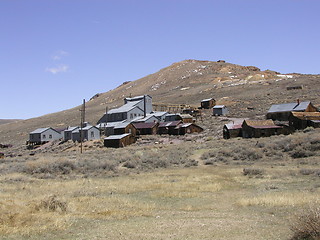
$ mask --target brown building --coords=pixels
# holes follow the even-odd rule
[[[132,123],[125,122],[125,123],[120,124],[115,126],[113,130],[114,130],[114,135],[118,135],[127,133],[131,133],[134,136],[136,136],[137,132],[137,130]]]
[[[201,109],[210,109],[216,105],[216,103],[215,99],[211,98],[209,99],[205,99],[201,101]]]
[[[182,123],[184,124],[180,124],[173,130],[174,135],[182,135],[194,133],[199,133],[203,131],[203,128],[193,123]]]
[[[167,134],[174,135],[176,131],[175,129],[178,125],[182,123],[182,121],[172,121],[170,122],[163,122],[159,124],[158,129],[158,133],[161,134]]]
[[[244,120],[243,124],[242,125],[242,136],[245,138],[251,138],[268,137],[272,135],[275,135],[282,134],[282,127],[280,126],[275,125],[273,121],[271,120]]]
[[[127,146],[135,142],[136,141],[135,137],[130,134],[131,133],[125,133],[127,134],[116,135],[112,135],[104,139],[104,145],[105,147],[109,147],[118,148]]]
[[[320,112],[291,112],[289,118],[289,126],[294,128],[295,129],[303,129],[309,127],[319,128],[320,126]]]
[[[159,123],[157,122],[144,123],[140,122],[142,123],[132,123],[132,124],[135,128],[137,131],[137,135],[153,135],[157,134],[158,130]]]
[[[243,121],[246,119],[236,119],[231,122],[227,124],[224,125],[223,130],[223,138],[226,139],[240,137],[242,137],[242,127]]]

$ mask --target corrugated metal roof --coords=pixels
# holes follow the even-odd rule
[[[141,101],[134,101],[132,102],[128,102],[120,107],[115,109],[111,109],[109,112],[108,110],[108,114],[119,113],[127,112],[131,110],[136,107],[137,107],[136,105]]]
[[[294,103],[276,104],[271,106],[268,112],[269,113],[282,112],[299,111],[305,111],[311,102],[310,101],[306,101],[304,102],[300,102],[299,105],[296,101],[296,103]]]
[[[105,138],[103,139],[108,140],[118,140],[130,135],[132,134],[130,133],[124,133],[126,134],[116,135],[112,135]]]
[[[210,101],[215,99],[212,98],[208,98],[210,99],[204,99],[200,102],[205,102]]]
[[[158,123],[156,122],[144,123],[140,122],[142,123],[133,123],[134,127],[138,129],[147,129],[155,127]]]
[[[114,129],[126,128],[131,122],[129,121],[125,121],[123,122],[122,122],[114,126]]]
[[[171,122],[164,122],[160,123],[159,127],[174,127],[181,123],[181,121],[173,121]]]
[[[45,128],[39,128],[31,132],[30,133],[30,134],[34,134],[43,133],[43,132],[49,130],[47,129],[52,129],[49,127]]]
[[[74,127],[69,126],[65,131],[71,131],[71,132],[77,129],[78,128],[80,128],[78,126],[74,126]]]
[[[293,116],[303,120],[320,120],[320,112],[292,112],[292,114]]]
[[[216,105],[212,108],[216,109],[225,108],[225,105]]]

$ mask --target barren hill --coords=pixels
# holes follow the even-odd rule
[[[199,106],[202,99],[213,97],[218,101],[218,104],[224,104],[229,107],[230,113],[233,117],[241,116],[262,118],[271,104],[296,101],[296,99],[305,100],[311,100],[317,107],[320,103],[319,98],[319,88],[317,83],[320,79],[320,75],[282,74],[269,70],[262,71],[258,68],[253,66],[242,66],[229,63],[222,61],[215,62],[209,61],[185,60],[171,65],[155,73],[134,81],[124,83],[115,89],[104,93],[98,93],[89,100],[86,104],[86,120],[95,124],[105,111],[106,107],[110,109],[117,107],[123,104],[123,98],[130,96],[135,96],[145,94],[152,95],[154,103],[191,104],[189,105]],[[30,119],[4,125],[0,125],[0,142],[16,144],[27,140],[29,132],[39,127],[43,127],[50,126],[58,128],[63,128],[69,125],[79,125],[80,117],[79,106],[75,108]],[[293,87],[300,85],[302,89],[287,90],[288,87]]]

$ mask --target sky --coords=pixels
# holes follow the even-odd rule
[[[0,119],[27,119],[68,109],[80,105],[84,99],[88,100],[97,93],[107,92],[127,81],[133,81],[153,73],[176,62],[189,59],[216,61],[222,59],[230,63],[247,66],[252,65],[264,70],[269,69],[284,73],[296,73],[320,74],[320,33],[319,29],[320,19],[320,0],[314,0],[26,0],[0,0]]]

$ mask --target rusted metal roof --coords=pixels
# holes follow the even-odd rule
[[[320,112],[292,112],[292,114],[293,116],[302,120],[320,120]]]
[[[253,128],[258,128],[262,129],[271,128],[282,128],[279,126],[275,125],[273,121],[270,119],[268,120],[245,120],[244,122],[249,126]]]
[[[135,128],[140,129],[149,129],[154,127],[158,124],[157,122],[153,122],[147,123],[140,122],[138,123],[132,123]]]
[[[173,121],[169,122],[164,122],[160,123],[159,128],[164,127],[175,127],[181,123],[181,121]]]

